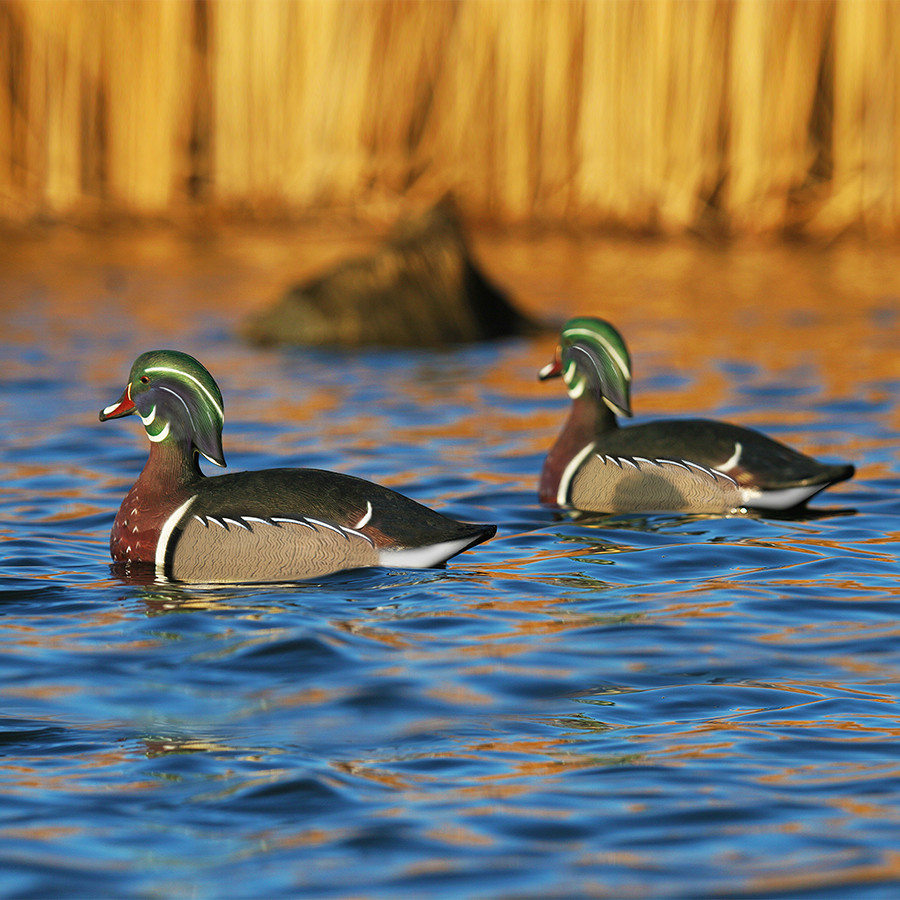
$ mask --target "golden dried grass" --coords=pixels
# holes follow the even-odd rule
[[[9,220],[91,214],[107,210],[145,216],[195,209],[242,210],[261,217],[341,208],[364,214],[393,213],[402,201],[428,202],[451,190],[468,216],[499,221],[623,227],[627,231],[838,234],[848,229],[893,235],[900,223],[898,119],[900,115],[900,7],[895,0],[450,0],[98,0],[7,0],[0,8],[0,215]]]

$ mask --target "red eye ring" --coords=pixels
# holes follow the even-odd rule
[[[150,379],[150,377],[146,375],[142,375],[139,379],[141,383],[145,384],[149,383]]]

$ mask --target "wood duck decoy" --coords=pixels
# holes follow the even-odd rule
[[[496,526],[458,522],[387,488],[350,475],[305,468],[281,468],[205,477],[199,466],[199,455],[221,468],[226,465],[222,448],[223,402],[219,388],[205,367],[191,356],[173,349],[144,352],[133,364],[125,390],[117,402],[99,412],[101,421],[138,413],[151,442],[149,460],[120,506],[110,537],[111,556],[118,563],[151,565],[159,579],[198,583],[271,582],[314,578],[345,569],[374,566],[422,568],[440,566],[449,558],[493,536]]]
[[[758,432],[726,422],[703,419],[668,419],[619,428],[616,415],[631,416],[630,389],[632,376],[630,356],[623,338],[610,323],[595,317],[575,317],[564,325],[554,360],[538,372],[541,380],[561,375],[573,402],[567,422],[545,460],[538,490],[542,503],[586,511],[610,513],[669,511],[721,514],[748,508],[783,510],[798,507],[829,486],[852,477],[855,470],[851,464],[824,464]]]

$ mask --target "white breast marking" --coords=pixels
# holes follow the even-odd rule
[[[592,442],[587,445],[577,454],[572,459],[565,468],[561,476],[557,493],[557,504],[561,507],[565,507],[567,503],[568,490],[575,473],[585,459],[591,454],[596,444]]]
[[[185,514],[190,506],[196,499],[197,495],[193,495],[172,513],[162,526],[156,548],[155,559],[156,572],[158,576],[164,576],[164,569],[167,547],[174,530]]]

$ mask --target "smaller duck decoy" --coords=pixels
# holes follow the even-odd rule
[[[390,489],[353,476],[308,468],[281,468],[205,477],[199,466],[200,455],[216,466],[226,466],[222,447],[223,401],[218,386],[204,366],[188,354],[172,350],[144,352],[134,363],[122,397],[99,413],[100,421],[138,414],[151,441],[148,462],[121,504],[111,531],[110,548],[113,561],[136,568],[152,566],[158,579],[197,583],[275,582],[314,578],[345,569],[365,567],[431,568],[496,534],[496,526],[457,522]]]
[[[585,511],[609,513],[674,511],[693,513],[722,514],[748,508],[786,510],[801,506],[823,489],[853,476],[853,464],[824,464],[752,429],[720,421],[701,419],[668,419],[619,428],[616,415],[630,416],[631,361],[624,339],[608,321],[592,317],[576,317],[565,323],[554,360],[538,372],[541,380],[561,375],[573,402],[567,422],[544,462],[538,492],[543,503]]]

